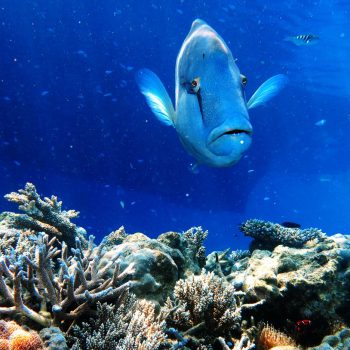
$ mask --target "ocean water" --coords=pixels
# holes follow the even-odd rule
[[[99,238],[124,224],[128,233],[143,232],[152,237],[169,230],[183,231],[199,225],[208,230],[207,250],[247,247],[249,240],[240,233],[238,225],[250,217],[278,222],[293,221],[305,227],[317,227],[330,234],[338,232],[349,233],[350,183],[350,3],[346,1],[245,1],[241,0],[217,1],[136,1],[88,0],[56,1],[0,0],[0,191],[2,195],[23,187],[26,182],[33,182],[40,193],[47,196],[55,193],[62,200],[66,209],[75,209],[82,212],[77,223]],[[156,72],[165,84],[174,100],[174,74],[176,57],[194,18],[202,18],[221,35],[231,49],[240,70],[248,79],[246,93],[249,98],[260,84],[272,75],[283,73],[289,77],[289,83],[279,95],[264,106],[250,111],[250,118],[254,129],[253,144],[238,164],[229,168],[210,168],[201,166],[197,175],[188,170],[193,160],[182,147],[174,129],[161,125],[152,114],[136,85],[134,76],[138,69],[146,67]],[[321,38],[313,45],[296,46],[285,37],[311,33]],[[14,209],[5,199],[0,199],[0,211]]]

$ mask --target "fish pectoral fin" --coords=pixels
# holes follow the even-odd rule
[[[152,111],[161,122],[165,124],[170,126],[174,126],[175,111],[171,100],[164,86],[161,81],[155,73],[148,69],[142,69],[137,72],[136,77],[136,81],[142,94],[144,95],[148,104]]]
[[[247,104],[248,109],[251,109],[263,104],[278,94],[278,93],[286,84],[288,80],[287,76],[283,74],[279,74],[272,77],[267,80],[260,86],[249,100]]]

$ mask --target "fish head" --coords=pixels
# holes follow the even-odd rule
[[[230,50],[222,39],[211,27],[201,20],[195,20],[189,33],[182,46],[177,59],[176,68],[176,117],[174,123],[180,139],[187,151],[195,157],[198,162],[211,166],[220,167],[230,166],[236,163],[251,144],[252,127],[249,121],[248,111],[244,95],[244,82]]]

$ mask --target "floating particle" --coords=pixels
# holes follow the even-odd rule
[[[315,126],[324,126],[326,124],[326,120],[324,119],[322,119],[318,121],[315,123]]]
[[[105,73],[107,75],[109,75],[113,73],[113,70],[106,70]]]
[[[106,93],[102,96],[107,97],[113,96],[112,95],[112,93]]]
[[[126,208],[125,207],[125,205],[124,201],[120,200],[122,201],[119,202],[122,209]]]
[[[85,58],[89,57],[88,56],[87,53],[83,50],[79,50],[78,49],[77,54]]]
[[[262,199],[265,201],[269,201],[270,199],[271,198],[267,196]]]
[[[49,91],[45,90],[43,91],[42,91],[40,95],[43,96],[45,96],[49,94]]]
[[[122,88],[125,88],[127,85],[127,81],[126,80],[122,80],[119,82],[119,86]]]

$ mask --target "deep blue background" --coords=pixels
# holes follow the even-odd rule
[[[238,231],[238,224],[248,218],[255,217],[279,222],[289,220],[321,228],[330,234],[337,232],[349,233],[350,189],[350,63],[350,6],[347,1],[278,1],[267,4],[263,1],[176,1],[48,0],[42,1],[2,0],[0,4],[0,193],[4,194],[23,187],[26,181],[33,181],[42,195],[57,194],[67,210],[73,208],[81,211],[81,217],[75,221],[100,238],[123,224],[129,233],[140,231],[153,236],[168,230],[185,230],[196,224],[209,230],[208,249],[243,248],[248,243]],[[148,66],[157,73],[174,97],[174,71],[176,56],[193,20],[198,17],[204,19],[217,30],[231,48],[241,72],[248,76],[247,97],[265,80],[276,73],[287,73],[290,82],[287,88],[265,107],[254,110],[250,113],[254,130],[254,140],[251,148],[236,166],[226,169],[201,168],[199,174],[192,174],[188,169],[192,160],[183,149],[174,130],[161,125],[152,115],[134,82],[135,70]],[[286,36],[310,33],[321,36],[319,42],[311,46],[296,46],[284,40]],[[12,205],[0,200],[0,210],[15,209]],[[325,120],[324,125],[315,125],[319,120]]]

